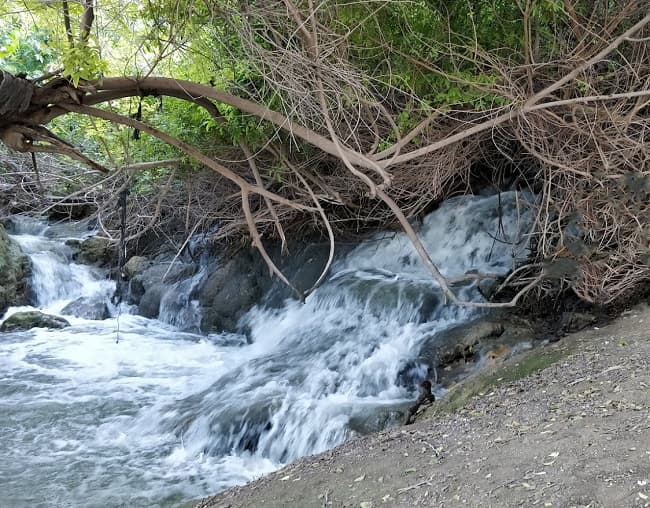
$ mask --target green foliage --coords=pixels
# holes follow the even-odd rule
[[[239,4],[233,0],[151,0],[144,2],[105,0],[99,4],[94,33],[84,42],[69,43],[64,30],[61,1],[7,0],[0,8],[0,68],[35,76],[59,66],[76,86],[80,81],[99,78],[106,74],[130,75],[161,74],[206,84],[240,95],[254,98],[273,110],[283,110],[283,91],[269,85],[262,74],[263,64],[250,61],[239,28],[249,23],[252,36],[263,50],[275,51],[262,24],[247,15],[257,2]],[[386,98],[397,90],[400,97],[410,97],[405,104],[391,104],[400,134],[405,134],[434,108],[484,110],[508,105],[509,99],[498,92],[502,77],[486,62],[485,55],[507,59],[514,64],[526,62],[524,0],[370,0],[363,2],[332,0],[319,9],[319,23],[349,41],[348,59],[367,76],[367,86]],[[260,146],[275,134],[270,125],[227,105],[217,104],[221,118],[212,118],[204,109],[181,101],[166,98],[161,111],[159,99],[145,98],[142,103],[143,118],[168,133],[208,150],[220,145],[233,146],[244,140],[252,147]],[[74,116],[57,120],[56,131],[80,144],[89,154],[115,157],[118,163],[178,156],[175,150],[144,134],[135,142],[130,130]],[[570,30],[563,0],[530,1],[529,22],[539,62],[561,49]],[[138,99],[111,104],[119,113],[133,115]],[[588,18],[594,5],[587,0],[574,2],[577,13]],[[287,17],[287,25],[275,27],[288,40],[297,40],[291,20]],[[74,32],[83,9],[81,3],[69,2]],[[578,83],[579,93],[590,94],[588,83]],[[379,145],[381,150],[395,141],[394,135]],[[282,179],[283,170],[278,169],[272,178]]]
[[[268,175],[272,180],[278,184],[282,182],[284,177],[288,173],[288,169],[286,166],[278,164],[279,165],[275,165],[268,170]]]
[[[93,37],[89,38],[90,43],[85,42],[76,44],[71,47],[67,47],[62,51],[61,59],[63,66],[63,74],[69,78],[75,86],[78,86],[80,80],[90,80],[102,77],[108,70],[108,63],[102,59],[97,46],[92,43]]]
[[[14,74],[25,73],[29,78],[44,74],[57,56],[50,44],[51,37],[46,31],[38,28],[30,32],[22,31],[19,20],[11,18],[0,19],[0,68]]]
[[[108,70],[108,64],[99,55],[99,51],[96,46],[86,43],[81,44],[76,44],[75,46],[66,48],[61,56],[61,60],[63,64],[63,74],[69,77],[74,86],[78,86],[80,80],[84,80],[88,81],[102,77]]]

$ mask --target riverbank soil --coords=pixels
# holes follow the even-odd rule
[[[308,457],[263,478],[202,501],[198,507],[333,507],[492,506],[621,507],[650,506],[650,308],[644,305],[627,312],[602,329],[590,329],[567,336],[557,342],[510,359],[494,369],[464,381],[423,413],[415,424],[392,429],[349,442],[324,454]]]

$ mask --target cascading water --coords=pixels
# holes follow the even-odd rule
[[[69,318],[73,326],[62,330],[35,330],[3,334],[0,341],[0,451],[0,506],[178,506],[183,502],[249,480],[298,457],[332,448],[354,434],[394,423],[399,408],[413,399],[413,386],[404,386],[399,373],[417,357],[419,343],[439,330],[472,317],[473,310],[443,305],[439,289],[431,280],[404,234],[394,233],[365,242],[335,264],[330,279],[302,304],[291,300],[278,309],[253,308],[244,318],[250,340],[228,334],[204,336],[180,332],[169,324],[123,313],[119,319],[120,341],[116,343],[117,317],[99,321]],[[533,217],[521,194],[505,193],[500,196],[456,198],[426,217],[418,232],[445,276],[459,276],[471,270],[505,274],[526,252],[526,236]],[[73,264],[60,240],[16,233],[14,237],[32,258],[39,305],[58,313],[68,301],[81,295],[107,299],[112,289],[101,271]],[[198,322],[194,305],[185,295],[199,279],[193,278],[160,305],[170,321],[180,326]],[[469,283],[459,289],[465,298],[481,298],[474,286]]]
[[[19,234],[13,237],[24,251],[29,254],[32,265],[33,275],[32,284],[38,307],[49,312],[59,312],[70,302],[78,298],[95,298],[102,299],[113,292],[114,284],[107,279],[105,271],[92,267],[71,262],[73,251],[64,241],[83,238],[75,227],[65,228],[60,226],[56,228],[48,228],[41,223],[25,218],[15,221],[15,227]],[[90,234],[86,230],[85,237]]]
[[[161,298],[159,313],[159,319],[164,322],[174,326],[182,327],[184,330],[199,331],[201,318],[199,306],[197,301],[190,298],[194,290],[206,275],[205,266],[203,266],[196,274],[189,278],[177,282],[167,289]]]

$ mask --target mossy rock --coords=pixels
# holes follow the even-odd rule
[[[12,315],[5,320],[0,327],[0,332],[11,332],[28,330],[34,328],[41,328],[60,329],[71,325],[68,321],[60,317],[46,314],[38,311],[27,311],[25,312],[19,312]]]
[[[108,266],[117,264],[117,254],[116,250],[112,245],[109,239],[101,237],[91,237],[82,241],[79,246],[79,251],[73,255],[73,259],[78,263],[89,264],[99,266]]]
[[[418,419],[424,419],[454,412],[463,407],[474,397],[487,392],[498,386],[517,381],[547,368],[572,354],[578,346],[576,343],[569,343],[565,342],[560,345],[541,347],[511,358],[498,367],[478,372],[450,388],[449,392],[437,402],[418,415]]]
[[[28,304],[28,288],[31,275],[31,264],[28,257],[23,253],[19,245],[18,245],[10,239],[2,225],[0,225],[0,315],[10,306],[16,306]]]

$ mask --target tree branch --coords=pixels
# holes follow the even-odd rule
[[[95,15],[94,16],[93,0],[85,0],[85,6],[84,11],[81,18],[79,38],[79,43],[83,44],[87,42],[90,34]]]
[[[63,0],[62,3],[64,23],[65,30],[69,48],[74,48],[74,40],[71,25],[69,9],[69,5],[67,0]]]
[[[615,50],[632,35],[638,31],[650,22],[650,13],[644,18],[611,42],[607,47],[563,77],[528,99],[519,107],[456,134],[390,160],[392,164],[400,164],[414,159],[476,134],[490,129],[521,116],[530,111],[541,109],[543,105],[535,107],[536,103],[554,92]],[[383,161],[381,165],[386,167],[387,163]]]
[[[298,204],[269,191],[252,185],[231,170],[226,168],[185,142],[178,139],[142,122],[115,113],[89,107],[66,104],[60,107],[74,113],[77,113],[104,119],[108,121],[129,126],[140,130],[160,139],[184,152],[189,156],[200,162],[239,186],[240,188],[263,196],[267,196],[272,200],[290,207],[296,209],[308,211],[315,211],[313,208]]]

